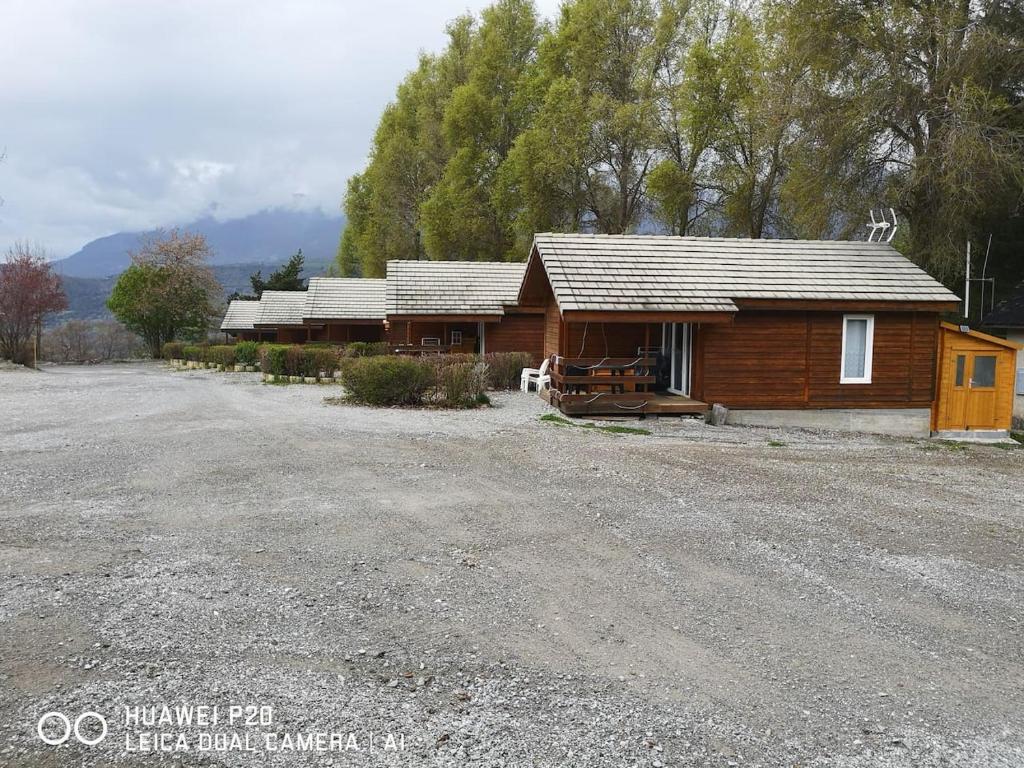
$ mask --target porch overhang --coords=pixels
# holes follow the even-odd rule
[[[646,311],[592,311],[568,310],[561,313],[563,321],[568,322],[649,323],[664,323],[668,322],[687,323],[725,324],[732,323],[736,313],[732,311],[706,311],[684,312]]]
[[[386,323],[384,319],[378,319],[336,318],[307,318],[303,320],[303,326],[316,327],[321,327],[327,325],[378,325],[382,326]]]
[[[491,314],[419,314],[415,315],[403,314],[390,314],[387,319],[389,323],[400,322],[430,322],[453,323],[473,323],[477,322],[496,323],[502,319],[503,315]]]

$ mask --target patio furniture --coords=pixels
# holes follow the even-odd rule
[[[551,377],[548,373],[548,369],[550,364],[550,359],[546,358],[538,369],[530,368],[524,368],[521,375],[521,392],[529,392],[531,383],[536,385],[537,391],[550,386]]]

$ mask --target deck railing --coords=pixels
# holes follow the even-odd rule
[[[564,394],[586,394],[606,391],[615,394],[645,392],[652,389],[657,380],[658,358],[648,354],[635,357],[588,357],[570,358],[554,355],[550,369],[553,388]]]

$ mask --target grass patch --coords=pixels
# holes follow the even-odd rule
[[[768,439],[767,445],[771,447],[786,447],[786,442],[776,439]]]
[[[1024,431],[1010,431],[1010,437],[1018,443],[1024,444]]]
[[[552,424],[559,427],[573,427],[594,430],[612,434],[650,435],[651,431],[641,428],[616,425],[598,425],[591,422],[577,422],[551,413],[540,416],[541,421]]]

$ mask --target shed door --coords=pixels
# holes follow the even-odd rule
[[[970,376],[968,382],[966,425],[968,429],[996,429],[996,405],[997,399],[996,390],[998,355],[989,353],[974,352],[969,354]]]
[[[996,429],[996,380],[998,361],[996,354],[985,352],[953,349],[949,356],[944,377],[945,382],[943,403],[938,428],[947,430]]]

